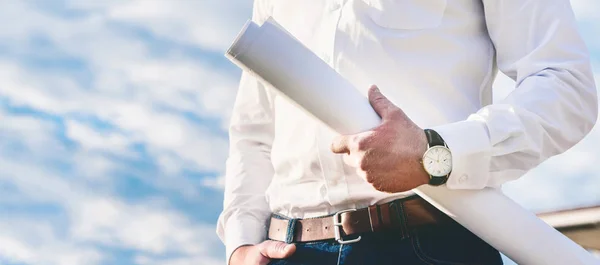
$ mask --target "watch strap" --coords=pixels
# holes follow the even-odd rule
[[[431,129],[424,129],[425,135],[426,133],[427,140],[430,146],[445,146],[445,143],[442,137],[435,131]]]
[[[429,185],[435,186],[439,186],[445,184],[447,182],[449,175],[445,176],[439,177],[430,176]]]

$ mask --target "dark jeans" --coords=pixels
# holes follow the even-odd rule
[[[456,222],[440,225],[428,226],[412,229],[402,228],[380,232],[362,234],[362,239],[356,243],[341,245],[334,240],[321,241],[304,243],[295,243],[298,250],[289,258],[281,260],[272,260],[269,265],[334,265],[338,264],[349,265],[408,265],[412,264],[449,265],[489,265],[504,264],[498,251]]]

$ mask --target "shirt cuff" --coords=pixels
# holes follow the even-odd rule
[[[225,230],[226,260],[226,264],[229,264],[232,253],[238,248],[244,245],[254,245],[263,242],[266,238],[266,224],[259,222],[253,218],[242,218],[243,216],[232,215],[227,221],[225,226]]]
[[[476,120],[467,120],[458,122],[432,127],[443,139],[446,143],[452,154],[452,171],[446,184],[447,188],[452,189],[482,189],[487,186],[489,178],[491,145],[486,124],[484,122]]]

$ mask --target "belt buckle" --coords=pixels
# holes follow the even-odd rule
[[[356,237],[358,238],[347,240],[343,240],[341,237],[341,230],[342,224],[340,218],[340,214],[347,212],[352,212],[357,210],[355,209],[349,209],[347,210],[343,210],[335,213],[333,217],[333,221],[334,229],[335,240],[341,244],[348,244],[355,243],[361,240],[361,236]]]

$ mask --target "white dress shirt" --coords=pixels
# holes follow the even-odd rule
[[[498,187],[504,182],[516,179],[548,158],[563,152],[581,140],[593,127],[597,114],[597,96],[587,50],[578,32],[569,0],[255,0],[253,20],[261,24],[270,15],[332,67],[365,93],[371,84],[375,84],[420,127],[435,129],[448,144],[453,156],[453,169],[447,184],[449,189],[481,189],[485,187]],[[219,218],[217,232],[226,245],[227,257],[240,245],[259,243],[266,239],[266,223],[272,212],[290,217],[303,218],[329,214],[343,209],[358,208],[406,196],[412,192],[392,194],[377,191],[355,173],[355,169],[344,164],[342,156],[331,153],[330,146],[334,133],[248,74],[243,73],[230,125],[230,152],[227,160],[224,209]],[[504,99],[492,104],[492,85],[498,69],[516,81],[516,89]]]

